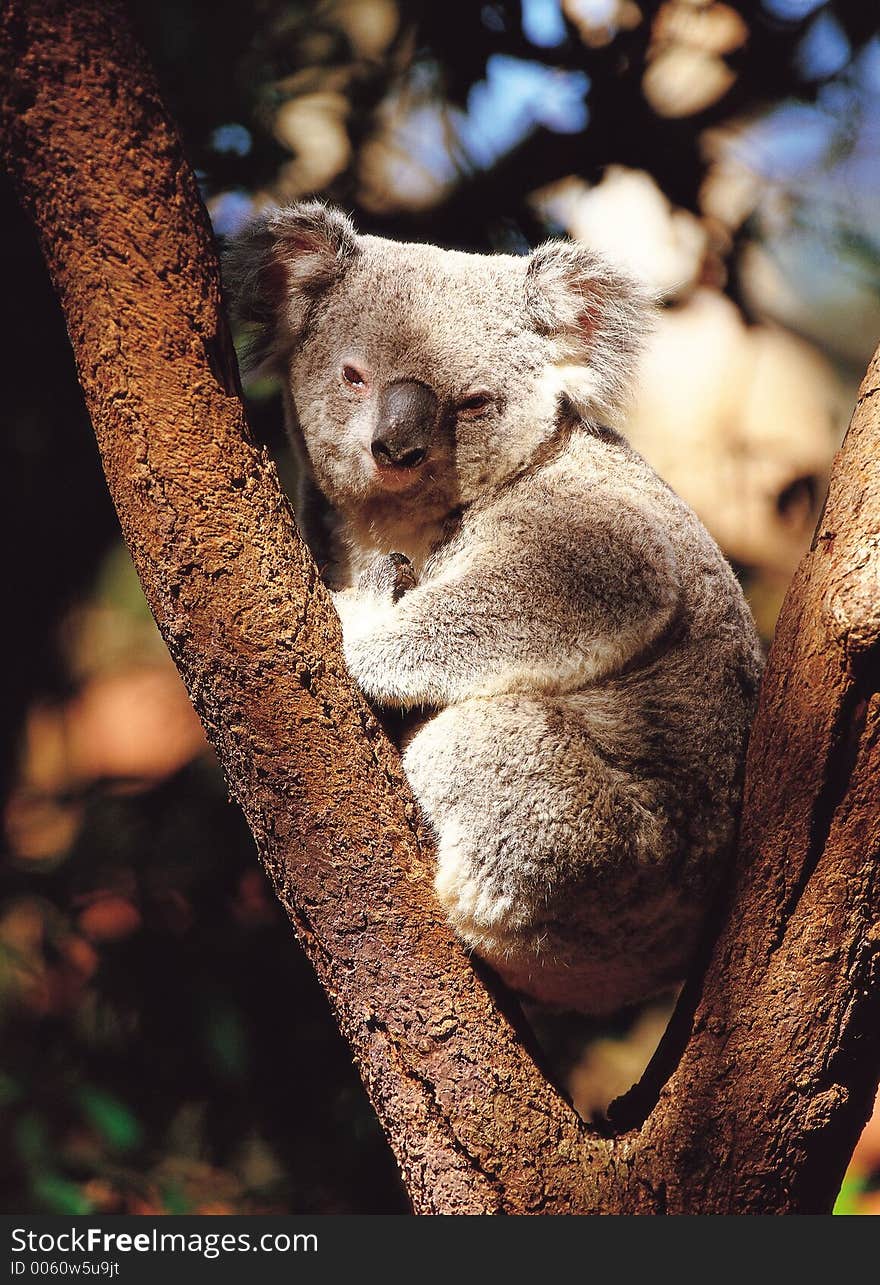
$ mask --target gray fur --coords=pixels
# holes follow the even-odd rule
[[[410,714],[402,759],[416,797],[437,834],[437,893],[457,933],[516,987],[548,1003],[599,1014],[639,1000],[682,977],[725,867],[735,831],[745,746],[760,673],[760,649],[742,591],[716,545],[693,513],[616,433],[597,428],[597,416],[622,398],[650,309],[640,288],[582,246],[550,242],[527,258],[470,255],[358,236],[339,213],[315,204],[280,211],[247,235],[234,252],[239,305],[258,330],[260,353],[282,378],[305,479],[302,504],[320,495],[347,661],[362,690],[378,705]],[[383,481],[369,450],[381,393],[398,381],[419,381],[434,391],[439,409],[426,464]],[[306,538],[319,545],[315,522],[302,518]],[[274,294],[260,291],[274,271]]]

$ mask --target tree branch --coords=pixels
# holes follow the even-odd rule
[[[699,1007],[684,1005],[649,1076],[628,1104],[626,1132],[608,1139],[586,1129],[547,1081],[452,937],[432,899],[431,860],[396,754],[346,675],[335,613],[294,527],[271,461],[253,445],[244,420],[208,222],[192,175],[144,60],[116,3],[11,0],[3,16],[4,133],[9,171],[36,225],[67,323],[112,496],[148,601],[245,814],[281,900],[333,1004],[419,1213],[774,1212],[827,1208],[868,1106],[877,1074],[878,832],[871,797],[880,779],[877,742],[878,539],[880,504],[876,360],[835,475],[816,547],[797,575],[781,619],[753,741],[739,872]]]

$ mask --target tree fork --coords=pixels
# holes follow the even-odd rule
[[[880,946],[878,668],[880,633],[880,362],[869,369],[813,546],[790,587],[774,641],[749,754],[744,818],[735,875],[705,977],[697,969],[647,1076],[621,1106],[619,1132],[606,1138],[587,1128],[544,1077],[443,921],[431,892],[431,854],[396,754],[346,674],[335,613],[294,525],[271,461],[253,442],[245,422],[209,223],[179,141],[121,7],[114,1],[10,0],[2,17],[3,131],[7,164],[21,200],[34,220],[65,317],[113,500],[147,598],[299,938],[326,990],[398,1161],[416,1213],[775,1213],[827,1211],[871,1103],[880,1065]]]

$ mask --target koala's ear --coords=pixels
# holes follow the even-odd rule
[[[631,385],[638,355],[654,323],[654,302],[648,288],[583,244],[563,240],[548,241],[531,253],[526,274],[526,303],[538,332],[559,338],[561,361],[584,368],[579,378],[573,378],[569,393],[585,412],[613,413],[625,401]]]
[[[343,275],[348,264],[358,253],[358,236],[350,219],[339,210],[315,200],[277,209],[258,218],[230,243],[224,254],[223,274],[231,299],[233,318],[252,330],[245,359],[248,370],[273,370],[305,328],[313,300]]]

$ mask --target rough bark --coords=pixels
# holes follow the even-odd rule
[[[247,434],[211,236],[195,183],[146,65],[115,3],[12,0],[3,15],[3,129],[9,170],[36,227],[64,311],[114,503],[151,608],[207,730],[294,928],[330,997],[419,1213],[552,1213],[793,1212],[827,1209],[869,1106],[878,1071],[878,823],[872,797],[880,780],[877,727],[880,505],[880,368],[875,358],[835,474],[815,546],[792,585],[780,622],[750,752],[745,818],[737,872],[703,986],[697,969],[652,1068],[618,1111],[618,1132],[605,1138],[586,1128],[538,1069],[516,1031],[450,935],[431,897],[429,852],[396,755],[345,674],[336,617],[293,524],[273,466]]]

